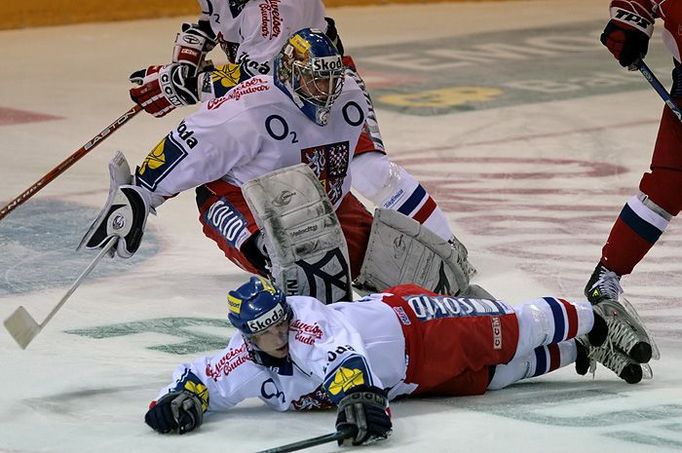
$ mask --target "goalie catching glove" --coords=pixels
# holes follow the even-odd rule
[[[77,249],[95,249],[104,247],[112,237],[118,238],[113,253],[123,258],[130,258],[138,249],[141,242],[147,218],[150,210],[149,195],[141,188],[130,184],[132,180],[129,166],[124,155],[118,151],[109,164],[110,180],[110,187],[109,194],[106,204],[81,241]]]
[[[388,438],[393,430],[388,405],[388,400],[383,391],[375,387],[365,387],[350,390],[338,405],[336,427],[337,431],[350,431],[352,435],[343,440],[338,441],[339,445],[350,444],[356,446],[370,443]]]
[[[187,390],[183,390],[170,393],[164,396],[157,401],[152,402],[148,411],[145,416],[145,423],[157,432],[164,434],[172,432],[176,432],[179,434],[184,434],[197,428],[203,423],[203,410],[201,401],[197,395]]]

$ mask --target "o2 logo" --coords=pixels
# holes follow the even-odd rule
[[[269,378],[262,383],[261,388],[261,393],[262,397],[268,400],[274,398],[278,399],[283,403],[287,402],[284,393],[285,392],[280,391],[273,379]]]

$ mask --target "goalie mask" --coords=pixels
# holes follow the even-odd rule
[[[229,309],[228,318],[231,324],[236,328],[247,338],[262,332],[284,320],[289,320],[292,316],[292,311],[282,291],[263,277],[251,277],[249,281],[228,294],[228,301]]]
[[[342,91],[344,80],[344,66],[340,55],[334,45],[324,33],[317,29],[306,28],[299,31],[289,38],[276,58],[274,77],[276,85],[286,93],[306,116],[320,126],[326,125],[331,107]]]

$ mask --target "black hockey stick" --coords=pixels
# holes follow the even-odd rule
[[[642,59],[632,65],[640,71],[645,78],[659,95],[666,104],[680,121],[682,122],[682,111],[675,103],[665,88]]]
[[[353,435],[353,429],[349,427],[348,429],[312,438],[273,448],[256,452],[259,453],[284,453],[291,452],[319,445],[344,439]]]

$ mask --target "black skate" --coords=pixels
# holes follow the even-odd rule
[[[652,358],[656,359],[660,358],[660,353],[648,330],[632,305],[624,298],[620,297],[623,292],[620,282],[620,276],[608,269],[600,263],[596,267],[585,288],[585,295],[595,308],[595,313],[603,317],[609,327],[608,341],[638,363],[648,363]]]
[[[595,315],[602,317],[608,326],[607,345],[610,345],[630,357],[634,362],[641,363],[646,363],[651,360],[653,348],[651,340],[647,332],[638,318],[633,316],[618,302],[608,299],[604,299],[594,306]]]
[[[590,302],[594,305],[605,299],[610,299],[618,302],[620,296],[623,292],[620,282],[621,277],[614,272],[609,270],[600,263],[596,267],[591,276],[584,290],[585,295]]]
[[[634,384],[638,383],[643,379],[651,379],[653,375],[651,368],[646,364],[639,364],[635,362],[622,352],[616,348],[607,347],[592,347],[585,337],[576,338],[577,356],[575,364],[576,372],[580,375],[584,375],[589,372],[594,375],[597,363],[601,364],[612,371],[620,378],[630,384]]]

